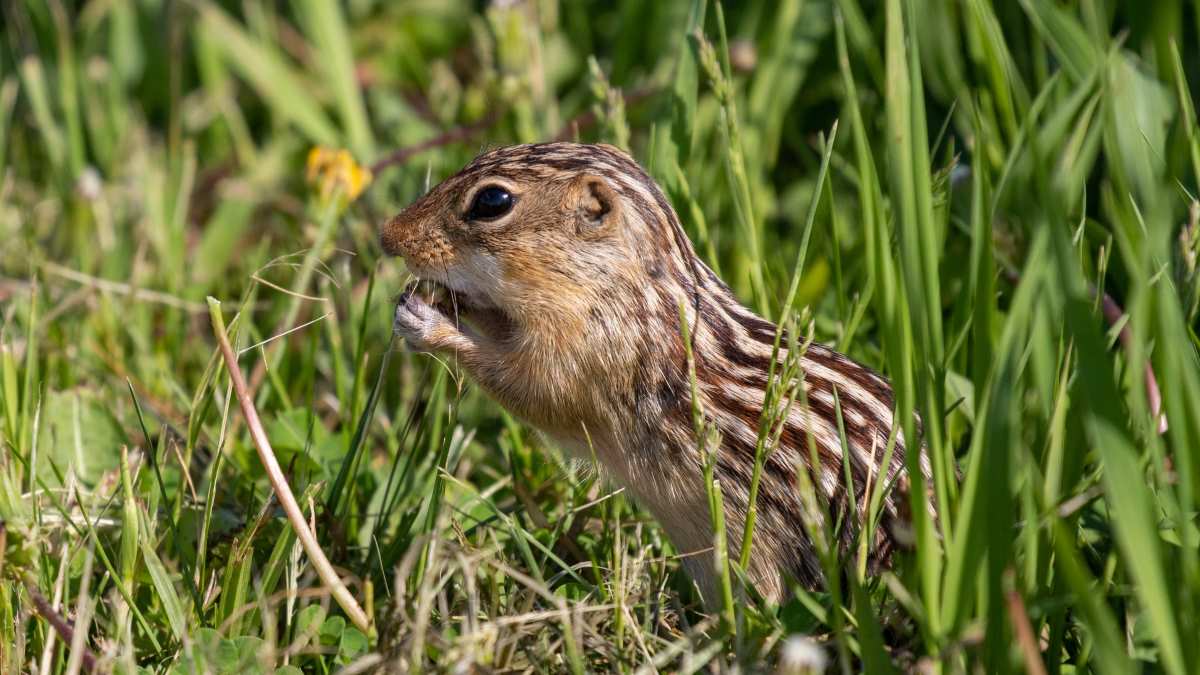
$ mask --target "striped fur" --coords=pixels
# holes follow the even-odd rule
[[[777,327],[740,304],[727,286],[698,257],[658,185],[626,154],[612,146],[552,143],[507,147],[485,153],[388,222],[381,231],[384,250],[404,257],[415,274],[450,290],[453,302],[407,298],[397,308],[396,331],[417,349],[452,353],[495,400],[583,458],[595,454],[612,477],[627,488],[662,522],[708,602],[716,598],[710,520],[692,418],[691,385],[680,327],[681,307],[694,331],[694,356],[700,408],[720,432],[716,471],[724,492],[730,550],[737,551],[747,511],[757,437]],[[880,468],[892,423],[893,398],[889,383],[871,370],[821,345],[811,344],[801,358],[806,405],[795,404],[787,411],[778,446],[767,455],[759,495],[750,577],[763,595],[780,600],[792,580],[810,588],[822,584],[818,560],[803,527],[796,470],[805,469],[845,523],[838,535],[847,548],[855,540],[863,516],[864,486],[894,482],[903,470],[904,440],[899,434],[890,466]],[[498,184],[517,196],[513,212],[493,223],[472,223],[465,216],[474,190]],[[871,543],[873,563],[886,564],[893,545],[892,528],[903,510],[893,494],[885,499],[883,522]],[[835,419],[834,389],[843,412],[853,487],[845,485],[841,444]],[[821,466],[809,467],[809,437],[813,438]]]

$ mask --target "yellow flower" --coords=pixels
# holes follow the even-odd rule
[[[308,154],[306,175],[309,183],[317,186],[321,201],[328,201],[337,191],[347,204],[356,199],[371,183],[373,175],[369,168],[359,165],[347,150],[316,146]]]

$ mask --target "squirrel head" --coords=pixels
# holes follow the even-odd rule
[[[561,142],[504,147],[484,153],[384,224],[380,238],[385,252],[403,257],[416,277],[442,285],[470,320],[470,309],[479,315],[491,310],[483,332],[521,330],[542,323],[554,334],[570,339],[601,334],[588,324],[608,313],[620,313],[630,320],[628,298],[646,296],[648,284],[657,286],[679,251],[693,255],[674,213],[655,183],[628,154],[613,146]],[[676,276],[686,285],[686,266],[676,264]],[[671,306],[670,314],[677,318],[678,306]]]

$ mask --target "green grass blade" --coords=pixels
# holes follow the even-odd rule
[[[898,0],[887,2],[887,38],[886,45],[888,134],[891,141],[888,156],[891,196],[896,202],[896,227],[899,244],[899,279],[903,281],[905,303],[892,326],[903,325],[901,338],[895,350],[899,406],[906,439],[915,445],[915,427],[909,419],[913,404],[920,402],[934,475],[943,534],[951,533],[948,495],[943,488],[948,477],[940,442],[940,415],[942,408],[924,372],[911,370],[914,359],[941,373],[940,304],[936,284],[929,285],[929,274],[936,274],[937,257],[926,246],[933,238],[928,161],[923,109],[919,103],[920,91],[914,92],[912,62],[918,50],[905,48],[915,35],[905,30],[906,21]],[[932,537],[932,522],[924,505],[925,483],[916,452],[907,453],[906,464],[912,485],[913,508],[923,592],[931,630],[937,635],[944,629],[939,615],[941,560]],[[880,249],[887,238],[882,232],[877,237]],[[903,309],[912,309],[911,324],[904,325],[911,319]]]
[[[171,630],[177,640],[182,641],[186,639],[188,632],[188,624],[183,601],[177,593],[170,576],[158,555],[151,537],[150,528],[145,525],[146,514],[142,514],[141,536],[138,543],[141,550],[142,558]]]
[[[206,1],[199,2],[200,29],[213,33],[212,44],[223,52],[227,62],[249,82],[260,96],[270,104],[272,110],[283,118],[294,122],[312,143],[334,146],[338,143],[339,135],[312,95],[312,88],[273,46],[258,42],[216,5]]]
[[[306,31],[313,41],[317,60],[325,74],[326,82],[334,89],[334,100],[343,124],[351,151],[362,161],[375,154],[375,146],[362,94],[358,86],[358,75],[351,49],[353,42],[339,4],[322,0],[296,0],[295,4],[302,19]]]

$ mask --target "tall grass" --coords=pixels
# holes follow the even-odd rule
[[[582,3],[174,2],[15,0],[0,11],[0,672],[64,673],[92,666],[126,672],[334,672],[341,668],[611,671],[788,670],[800,635],[828,651],[832,670],[971,672],[1195,672],[1200,666],[1200,455],[1200,277],[1200,146],[1192,89],[1200,85],[1200,13],[1192,3],[799,0]],[[376,244],[377,224],[488,145],[563,137],[627,146],[665,187],[699,251],[752,306],[876,367],[893,379],[904,438],[923,442],[934,471],[894,487],[909,496],[911,548],[882,575],[868,575],[863,554],[820,545],[828,587],[770,607],[741,582],[749,550],[722,551],[722,611],[708,617],[657,524],[603,477],[576,467],[481,395],[452,364],[397,351],[390,337],[391,303],[407,273]],[[273,499],[207,324],[206,295],[221,299],[261,419],[321,543],[375,623],[363,633],[332,603]],[[305,158],[314,145],[347,148],[364,166],[406,147],[401,163],[382,163],[366,193],[349,203],[305,181]],[[831,542],[837,515],[806,498],[806,525],[818,544]],[[773,449],[772,418],[765,414],[758,461]],[[780,376],[772,402],[804,401]]]

